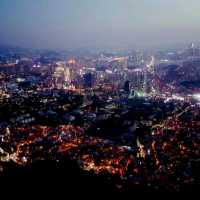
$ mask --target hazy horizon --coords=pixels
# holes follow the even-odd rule
[[[64,49],[71,48],[94,47],[106,48],[125,47],[143,47],[166,46],[172,44],[183,44],[191,42],[199,42],[200,28],[197,26],[200,18],[200,1],[196,0],[191,0],[186,2],[183,0],[56,0],[0,0],[0,24],[1,28],[0,39],[0,44],[13,45],[25,47],[38,48]]]

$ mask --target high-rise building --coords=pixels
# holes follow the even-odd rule
[[[128,60],[127,61],[127,68],[129,69],[133,69],[137,68],[137,60],[135,56],[129,56]]]
[[[54,83],[55,87],[60,89],[65,87],[66,85],[70,84],[71,80],[69,67],[68,69],[64,63],[58,63],[56,67],[55,66],[55,70],[53,76]]]
[[[95,82],[95,78],[94,74],[90,73],[86,73],[84,76],[84,87],[87,88],[92,88],[93,87]]]
[[[130,93],[130,81],[126,81],[124,85],[124,91],[128,93]]]
[[[192,57],[196,57],[200,56],[200,49],[193,44],[195,43],[190,43],[192,44],[188,47],[187,52],[187,56]]]
[[[144,84],[143,89],[145,94],[148,94],[154,91],[155,89],[155,84],[154,86],[155,80],[155,59],[153,55],[151,58],[151,59],[150,63],[146,65],[146,66],[144,74]]]
[[[131,74],[132,80],[131,78],[132,88],[134,89],[138,91],[139,91],[143,88],[144,78],[144,70],[140,68],[138,68],[134,70],[133,71]]]

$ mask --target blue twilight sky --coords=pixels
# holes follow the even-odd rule
[[[9,44],[27,47],[46,48],[53,48],[106,47],[128,47],[137,46],[141,47],[157,45],[163,45],[177,43],[183,43],[200,40],[200,0],[0,0],[0,44]]]

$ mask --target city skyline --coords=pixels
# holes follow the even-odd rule
[[[144,47],[165,46],[173,44],[177,44],[188,43],[192,41],[198,42],[198,37],[200,30],[197,26],[200,15],[198,11],[200,7],[200,2],[196,0],[191,0],[189,3],[182,0],[170,0],[166,1],[162,0],[141,1],[131,0],[122,1],[122,0],[97,1],[91,0],[80,1],[76,0],[61,0],[57,1],[49,0],[37,1],[29,0],[27,1],[23,0],[19,1],[3,0],[0,3],[0,16],[2,20],[0,21],[1,31],[0,45],[14,45],[26,47],[41,48],[52,48],[65,49],[70,48],[93,47],[111,48],[120,47]]]

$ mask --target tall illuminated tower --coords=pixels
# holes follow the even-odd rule
[[[147,94],[148,94],[155,90],[154,82],[155,76],[155,57],[153,56],[152,55],[150,63],[146,65],[146,67],[144,71],[144,84],[143,89],[144,87],[144,93]]]
[[[67,86],[65,85],[69,85],[71,81],[70,71],[68,67],[66,67],[65,63],[58,63],[56,68],[55,69],[53,76],[55,86],[59,89],[64,88]]]

